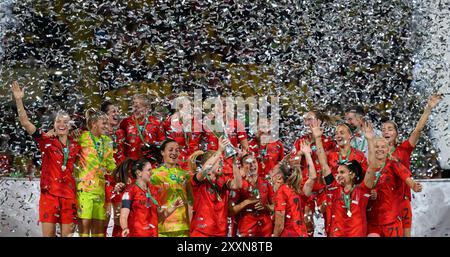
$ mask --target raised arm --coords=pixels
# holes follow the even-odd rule
[[[311,130],[316,142],[317,151],[316,151],[319,161],[321,168],[321,177],[325,177],[331,174],[331,170],[328,164],[326,153],[324,149],[323,144],[321,139],[323,132],[321,126],[320,128],[321,122],[321,121],[317,119],[316,119],[312,121]]]
[[[229,188],[229,189],[234,190],[240,189],[242,186],[242,177],[239,170],[237,166],[237,158],[235,157],[233,157],[233,178],[230,183]]]
[[[443,96],[434,94],[435,95],[430,96],[428,100],[428,102],[421,117],[418,122],[414,130],[408,139],[411,145],[414,147],[416,146],[420,137],[421,133],[424,128],[429,117],[434,107],[442,100]]]
[[[317,177],[315,168],[311,155],[311,150],[310,143],[305,142],[301,142],[300,149],[301,151],[305,157],[308,168],[308,178],[304,185],[303,189],[303,193],[307,196],[311,196],[312,194],[313,186],[315,182]]]
[[[227,141],[221,137],[220,139],[219,137],[219,145],[218,149],[211,158],[208,159],[203,166],[201,172],[197,172],[195,175],[198,181],[202,181],[207,178],[206,177],[209,171],[210,171],[220,158],[221,157],[224,150],[225,146],[223,142],[224,140]]]
[[[363,128],[365,136],[368,142],[368,158],[369,156],[368,165],[369,165],[367,170],[363,181],[367,188],[372,188],[374,184],[375,174],[376,168],[374,164],[375,164],[375,135],[372,123],[365,122],[363,125]]]
[[[24,127],[28,134],[33,135],[36,130],[35,124],[34,126],[29,119],[24,107],[23,101],[24,93],[24,89],[21,89],[17,81],[14,81],[11,88],[16,104],[19,117],[20,124]]]

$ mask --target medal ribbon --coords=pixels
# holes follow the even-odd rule
[[[117,142],[116,128],[113,129],[112,137],[113,139],[113,143],[114,149],[118,149]]]
[[[70,142],[68,138],[66,141],[66,145],[64,148],[60,137],[58,138],[62,148],[63,156],[63,163],[62,167],[66,167],[67,162],[68,160],[69,154],[69,150]]]
[[[138,122],[136,116],[135,118],[135,122],[138,132],[139,135],[142,141],[142,142],[146,142],[145,141],[143,134],[144,129],[145,130],[148,123],[148,118],[145,119],[145,123],[143,127],[140,127],[139,123]]]
[[[378,182],[380,175],[381,177],[381,172],[385,166],[386,163],[384,163],[381,167],[375,174],[376,177],[374,183],[373,188],[375,188]]]
[[[157,201],[153,198],[150,192],[150,189],[151,188],[147,187],[147,191],[146,195],[147,199],[151,199],[153,203],[157,206],[159,206]],[[145,192],[145,191],[137,182],[137,180],[135,183],[139,188]]]
[[[342,160],[342,156],[340,152],[339,153],[339,163],[342,164],[348,162],[349,158],[350,158],[351,148],[349,148],[349,149],[346,156],[345,161]]]
[[[342,192],[343,197],[346,209],[347,209],[347,213],[350,218],[351,215],[351,204],[350,197],[351,199],[351,194],[353,191],[355,187],[356,186],[353,186],[348,194],[345,194],[344,189]]]
[[[355,144],[354,144],[356,149],[363,151],[364,151],[364,150],[366,139],[367,138],[363,137],[361,147],[361,149],[358,148],[358,142],[356,141],[359,141],[355,139]]]
[[[89,131],[90,136],[92,140],[98,156],[100,164],[102,163],[104,156],[105,145],[103,141],[103,138],[101,138],[101,150],[98,148],[100,148],[97,144],[97,142],[91,131]]]
[[[184,123],[183,120],[180,116],[180,121],[184,137],[185,141],[186,147],[189,147],[189,143],[190,139],[189,133],[184,130],[184,125],[183,127]],[[190,129],[192,130],[193,125],[193,121],[191,119],[191,125]]]

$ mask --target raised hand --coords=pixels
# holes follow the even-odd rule
[[[228,139],[221,137],[219,139],[219,143],[218,150],[223,151],[228,144],[230,144],[230,141],[229,143]]]
[[[14,98],[18,100],[21,99],[23,99],[24,95],[24,88],[21,89],[19,83],[16,81],[14,81],[11,87]]]
[[[311,149],[311,143],[305,140],[301,142],[300,147],[300,151],[304,154],[311,154],[312,150]]]
[[[315,138],[320,137],[323,135],[323,131],[321,127],[321,121],[318,119],[314,119],[311,124],[310,128],[312,133]]]
[[[443,95],[440,95],[435,94],[431,95],[428,99],[428,102],[426,108],[430,109],[430,110],[434,108],[443,98]]]
[[[56,131],[53,129],[52,129],[47,132],[46,133],[47,136],[50,137],[56,137],[57,135]]]
[[[363,127],[363,129],[366,139],[370,140],[375,138],[375,135],[373,125],[371,122],[364,122]]]

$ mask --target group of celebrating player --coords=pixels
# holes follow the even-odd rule
[[[90,108],[85,112],[85,128],[72,130],[70,116],[64,111],[57,112],[52,130],[44,132],[30,121],[23,104],[24,90],[14,81],[12,90],[21,124],[37,143],[42,154],[39,211],[39,218],[44,236],[56,236],[56,224],[61,224],[61,236],[72,236],[78,223],[79,236],[104,237],[112,214],[114,223],[112,237],[222,237],[231,236],[254,237],[309,237],[314,235],[314,214],[317,210],[323,215],[326,235],[330,237],[361,237],[372,236],[393,237],[410,236],[411,222],[411,191],[420,192],[423,186],[413,180],[410,168],[410,157],[431,112],[441,99],[440,95],[432,95],[415,129],[404,142],[398,142],[398,127],[394,121],[383,121],[381,132],[375,130],[370,122],[365,121],[362,107],[352,107],[345,111],[345,121],[337,120],[318,111],[308,111],[303,118],[307,133],[295,141],[292,151],[285,155],[284,145],[275,135],[270,119],[259,119],[257,135],[249,139],[242,122],[223,110],[224,132],[218,133],[192,115],[186,103],[164,120],[150,114],[151,105],[143,94],[133,95],[131,115],[119,121],[119,109],[116,104],[106,101],[98,109]],[[324,136],[322,124],[335,127],[334,138]],[[213,121],[217,112],[210,112],[203,119]]]

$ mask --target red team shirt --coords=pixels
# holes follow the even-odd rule
[[[111,136],[113,140],[114,151],[115,150],[114,154],[114,158],[116,162],[117,166],[118,165],[125,159],[125,131],[122,129],[118,128],[113,131],[115,133]]]
[[[226,126],[225,131],[226,132],[230,142],[235,148],[238,148],[238,143],[242,141],[247,139],[247,134],[243,125],[241,122],[235,119],[228,121],[228,125]],[[214,133],[205,125],[203,127],[204,131],[203,136],[207,144],[207,150],[211,150],[216,151],[218,148],[218,139]],[[232,158],[227,158],[229,159],[224,159],[224,165],[223,170],[224,174],[232,174]]]
[[[189,170],[188,165],[188,159],[191,154],[195,151],[199,149],[202,133],[201,131],[195,132],[183,132],[183,126],[180,120],[172,122],[173,116],[169,116],[162,124],[162,130],[166,137],[172,139],[176,141],[180,147],[180,166],[185,170]],[[191,131],[195,131],[195,128],[201,130],[201,124],[195,120],[191,120]]]
[[[367,160],[363,152],[360,151],[355,149],[356,148],[351,147],[350,156],[347,161],[351,161],[354,160],[358,161],[361,165],[363,172],[362,176],[364,177],[366,171],[368,167]],[[332,172],[333,176],[336,176],[339,164],[339,152],[337,149],[336,151],[332,151],[327,154],[327,156],[328,164]],[[345,161],[347,156],[343,156],[341,158]]]
[[[355,186],[350,195],[350,203],[351,217],[348,217],[343,194],[344,188],[337,183],[333,178],[333,182],[327,188],[331,211],[331,227],[329,235],[331,237],[367,237],[367,223],[366,210],[368,203],[371,189],[366,186],[363,182]],[[344,192],[347,194],[350,192]]]
[[[134,183],[127,187],[123,195],[122,202],[122,208],[128,208],[130,211],[128,219],[129,237],[158,237],[158,207],[161,203],[156,189],[149,182],[147,185],[150,189],[150,194],[156,201],[158,204],[157,206],[151,199],[146,197],[147,191],[142,190],[142,189]]]
[[[284,147],[281,141],[279,140],[269,143],[266,145],[260,145],[257,139],[255,138],[249,141],[249,150],[257,157],[258,161],[258,175],[262,178],[266,178],[266,177],[272,169],[274,167],[284,158]]]
[[[40,151],[42,152],[42,172],[40,180],[40,184],[41,192],[47,192],[54,196],[72,199],[76,199],[75,193],[76,191],[75,180],[73,176],[73,169],[76,158],[81,148],[79,144],[69,137],[68,138],[70,143],[69,148],[69,156],[67,162],[65,171],[62,171],[62,167],[64,158],[63,150],[63,146],[57,137],[49,137],[42,131],[38,129],[32,136],[34,140],[38,143]]]
[[[271,235],[273,230],[271,215],[270,211],[266,210],[266,211],[259,212],[255,210],[254,206],[248,206],[237,215],[238,230],[239,236],[244,236],[267,237]],[[238,204],[247,199],[255,199],[259,192],[260,202],[265,206],[269,204],[273,204],[273,190],[271,186],[267,181],[260,177],[257,178],[257,193],[247,180],[243,179],[243,184],[241,189],[237,191],[232,191],[236,194],[231,201],[236,204]]]
[[[319,207],[326,200],[325,189],[325,185],[321,184],[317,179],[313,186],[313,194],[309,197],[302,195],[302,202],[304,206],[307,205],[311,210],[315,210],[315,199]],[[311,148],[312,152],[311,155],[315,168],[318,177],[321,168],[316,151],[317,151],[316,141],[312,138],[310,133],[297,139],[294,144],[294,155],[300,151],[300,145],[301,141],[306,140],[311,142]],[[336,147],[336,145],[332,138],[322,135],[321,139],[325,152],[333,151]],[[302,187],[307,182],[309,172],[307,164],[305,158],[302,158],[301,162],[302,172]],[[294,156],[290,158],[294,158]]]
[[[411,228],[412,224],[411,195],[411,189],[403,182],[403,201],[401,209],[401,215],[403,228]],[[410,161],[411,155],[414,149],[408,139],[401,144],[397,146],[392,154],[392,157],[400,161],[404,166],[410,170]]]
[[[284,228],[280,236],[283,237],[307,237],[308,235],[305,223],[304,222],[304,215],[300,195],[296,193],[284,183],[275,193],[274,200],[275,205],[274,207],[274,211],[285,211],[285,221]]]
[[[125,134],[124,130],[119,128],[114,130],[114,133],[111,137],[113,141],[114,151],[114,159],[116,163],[117,166],[120,165],[125,158],[124,151],[125,153]],[[105,201],[108,203],[111,202],[115,203],[119,203],[121,202],[122,194],[113,195],[112,192],[116,183],[112,175],[105,175],[106,183]]]
[[[401,144],[397,146],[392,154],[392,158],[393,157],[400,161],[409,171],[410,169],[410,161],[411,155],[414,149],[414,148],[410,143],[408,139]],[[405,197],[408,197],[408,199],[411,199],[411,190],[404,182],[403,187],[403,192]]]
[[[144,144],[144,143],[139,135],[139,132],[135,121],[135,117],[134,115],[123,120],[120,124],[120,128],[124,130],[125,136],[125,156],[132,159],[136,160],[144,157],[149,159],[153,163],[155,162],[154,157],[154,153],[144,153],[141,148]],[[142,135],[146,143],[153,144],[157,144],[161,143],[164,139],[164,135],[161,130],[160,123],[154,116],[149,116],[142,121],[138,123],[141,128],[145,126],[145,129],[143,129]]]
[[[367,161],[364,153],[352,147],[351,146],[350,155],[348,159],[344,156],[341,157],[343,161],[347,159],[349,161],[355,160],[359,162],[362,168],[363,174],[362,174],[363,178],[368,167]],[[336,150],[328,152],[327,157],[327,161],[332,173],[333,177],[337,176],[337,172],[339,164],[339,152],[336,148]],[[331,219],[332,221],[331,212],[332,206],[332,202],[328,201],[329,197],[327,197],[327,207],[325,217],[325,221],[326,225],[325,230],[327,234],[331,233]]]
[[[410,171],[398,161],[387,160],[385,166],[382,171],[375,188],[377,192],[377,199],[369,202],[368,213],[367,211],[368,219],[368,223],[375,226],[387,225],[398,221],[399,212],[399,208],[402,198],[402,187],[405,180],[410,177]]]
[[[229,193],[229,191],[226,184],[228,180],[226,176],[219,176],[214,183],[217,187],[221,200],[219,200],[216,193],[213,189],[210,183],[206,179],[200,182],[196,181],[196,177],[195,175],[191,177],[192,192],[194,199],[192,220],[190,226],[190,237],[202,237],[206,236],[211,237],[226,237],[227,235]]]

